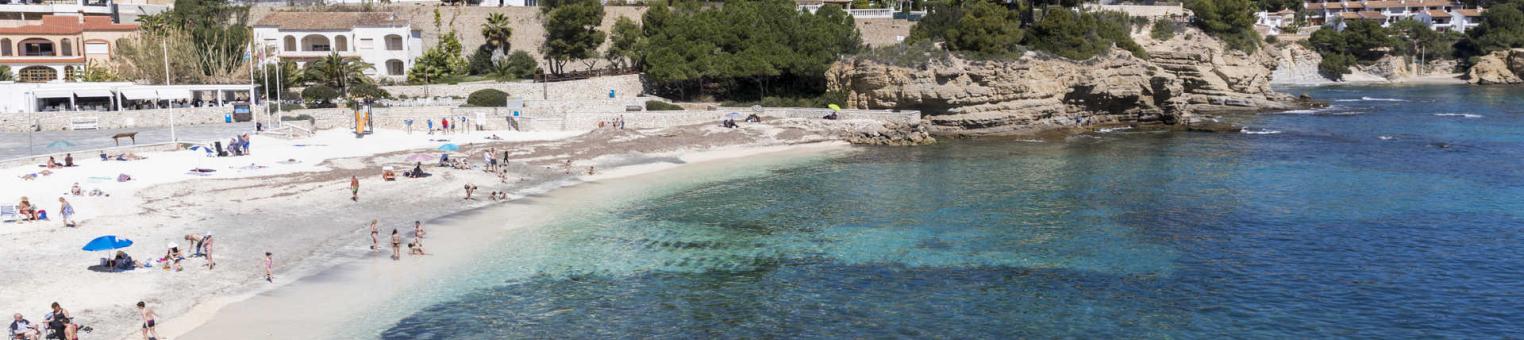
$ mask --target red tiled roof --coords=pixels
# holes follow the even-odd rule
[[[81,63],[85,62],[85,57],[81,56],[76,57],[43,57],[37,58],[15,57],[8,57],[0,58],[0,64],[16,64],[20,63],[29,64],[58,63]]]
[[[1435,18],[1448,18],[1452,16],[1448,13],[1443,11],[1437,10],[1427,10],[1425,13],[1429,16]]]
[[[1360,12],[1359,14],[1362,19],[1373,20],[1382,20],[1386,19],[1386,16],[1380,13],[1367,11],[1368,12]]]
[[[88,16],[81,17],[77,16],[64,16],[44,15],[40,24],[24,26],[0,28],[0,34],[62,35],[78,34],[84,31],[133,31],[138,28],[138,24],[120,24],[112,23],[108,17]],[[83,22],[79,19],[83,17]]]
[[[1305,9],[1310,9],[1314,10],[1319,9],[1323,9],[1325,4],[1321,3],[1308,3],[1305,5]]]
[[[1461,9],[1457,11],[1460,15],[1468,17],[1477,17],[1482,15],[1483,9]]]

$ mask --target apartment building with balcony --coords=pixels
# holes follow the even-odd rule
[[[15,80],[19,82],[57,82],[70,81],[83,71],[88,62],[109,62],[117,40],[135,34],[138,28],[137,24],[114,24],[108,16],[69,16],[43,15],[37,23],[13,27],[0,27],[0,65],[8,66]]]
[[[373,65],[365,74],[378,78],[405,79],[406,74],[423,51],[421,32],[412,28],[409,21],[392,13],[380,12],[278,12],[270,14],[253,25],[255,40],[259,42],[279,60],[292,60],[302,67],[308,62],[336,53],[344,57],[358,59]]]
[[[1360,1],[1338,0],[1314,0],[1303,3],[1308,24],[1330,26],[1341,30],[1345,22],[1360,20],[1378,21],[1384,27],[1400,20],[1418,20],[1427,23],[1436,30],[1451,30],[1462,32],[1468,28],[1475,27],[1483,10],[1479,8],[1466,8],[1460,1],[1444,0],[1368,0]]]

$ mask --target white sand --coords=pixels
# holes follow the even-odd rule
[[[189,233],[201,233],[210,230],[176,218],[175,207],[143,206],[145,189],[176,183],[277,175],[328,169],[324,161],[400,150],[433,148],[444,143],[428,141],[442,137],[461,144],[483,142],[491,132],[444,136],[385,131],[360,139],[342,130],[331,130],[306,139],[293,141],[253,136],[250,156],[210,158],[193,151],[142,153],[147,159],[135,161],[100,161],[95,154],[75,154],[78,167],[51,170],[55,174],[22,181],[20,175],[42,171],[37,167],[0,168],[0,198],[6,204],[17,204],[23,195],[49,213],[51,221],[0,224],[0,259],[8,264],[0,272],[0,312],[19,312],[38,322],[50,303],[57,301],[99,332],[112,337],[123,334],[121,330],[106,330],[97,309],[129,310],[124,307],[155,295],[167,300],[194,298],[194,293],[175,297],[166,281],[207,280],[208,286],[220,289],[233,285],[227,278],[196,275],[199,258],[185,263],[189,270],[177,274],[148,269],[122,273],[102,273],[85,270],[108,254],[84,252],[79,248],[98,235],[116,235],[136,242],[127,252],[140,260],[161,255],[169,242],[190,246],[180,238]],[[502,137],[515,141],[561,139],[577,133],[545,133],[499,132]],[[64,228],[60,219],[58,197],[67,197],[77,212],[78,228]],[[66,196],[71,184],[78,182],[85,192],[98,188],[110,197]],[[206,176],[190,175],[187,170],[196,167],[218,170]],[[134,177],[130,182],[116,182],[116,176],[124,173]],[[252,163],[266,168],[245,170]],[[219,242],[228,249],[237,249],[228,242]],[[123,313],[119,312],[104,317],[120,318]],[[279,164],[293,158],[298,164]],[[205,200],[232,198],[209,196]]]

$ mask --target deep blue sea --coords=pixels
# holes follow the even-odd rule
[[[451,298],[413,313],[380,334],[389,339],[579,338],[1511,338],[1524,335],[1524,90],[1457,86],[1294,88],[1334,104],[1327,109],[1236,117],[1248,133],[1212,133],[1119,131],[1044,142],[999,139],[952,141],[926,147],[865,147],[842,155],[661,193],[512,235],[515,241],[482,265],[484,272],[516,273],[464,287]]]

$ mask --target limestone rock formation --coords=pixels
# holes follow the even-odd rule
[[[1519,84],[1524,83],[1524,79],[1521,79],[1520,74],[1524,72],[1524,49],[1514,49],[1502,51],[1496,51],[1480,58],[1470,69],[1467,74],[1467,81],[1472,84],[1486,85],[1503,84]]]
[[[1274,92],[1269,85],[1269,75],[1277,60],[1267,52],[1252,54],[1226,50],[1220,43],[1192,29],[1166,42],[1143,41],[1150,57],[1147,61],[1118,48],[1088,60],[1077,61],[1031,53],[1010,60],[967,60],[954,57],[915,65],[897,65],[859,57],[834,64],[830,73],[829,87],[848,92],[848,106],[869,109],[917,109],[926,114],[932,134],[995,134],[1092,123],[1190,123],[1193,113],[1205,111],[1279,109],[1294,107],[1291,97]]]

